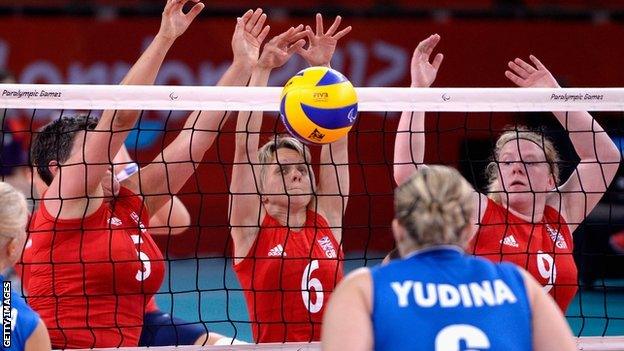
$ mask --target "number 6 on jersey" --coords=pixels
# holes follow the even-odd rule
[[[312,273],[319,268],[319,260],[313,260],[305,268],[302,276],[301,285],[302,299],[304,304],[310,313],[318,313],[322,309],[324,300],[324,295],[323,288],[322,284],[320,280],[316,278],[311,278]],[[314,303],[310,298],[310,290],[313,289],[316,293],[316,300]]]

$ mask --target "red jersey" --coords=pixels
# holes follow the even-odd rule
[[[574,297],[578,288],[577,279],[577,270],[573,256],[573,240],[567,224],[559,212],[550,206],[546,206],[542,221],[538,223],[531,223],[519,218],[489,198],[487,207],[478,231],[471,241],[469,251],[475,255],[484,257],[494,262],[509,261],[527,270],[538,282],[544,286],[544,290],[550,293],[564,313]]]
[[[307,342],[320,340],[321,324],[324,310],[332,291],[343,276],[343,255],[339,244],[335,239],[328,224],[324,218],[312,211],[307,211],[305,226],[298,232],[290,230],[267,214],[264,219],[256,239],[247,256],[234,267],[245,295],[254,337],[257,342]]]
[[[25,246],[25,248],[22,253],[22,257],[20,259],[15,265],[15,270],[17,274],[20,278],[22,282],[22,287],[27,287],[29,283],[30,276],[30,272],[31,264],[25,265],[24,266],[24,262],[32,262],[31,253],[30,247],[32,247],[32,239],[30,239],[30,233],[27,233],[27,240]],[[149,313],[159,311],[159,308],[156,301],[156,295],[153,295],[146,303],[145,309],[145,313]]]
[[[142,327],[145,304],[159,288],[164,276],[164,266],[162,254],[145,229],[149,217],[140,197],[127,189],[121,188],[118,197],[112,203],[105,203],[94,213],[83,219],[64,220],[55,218],[48,212],[43,201],[32,219],[30,225],[30,238],[32,242],[28,254],[23,257],[26,266],[28,301],[34,310],[38,312],[48,328],[53,348],[94,348],[129,346],[137,346]]]

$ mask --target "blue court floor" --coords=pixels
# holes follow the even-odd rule
[[[219,258],[179,259],[170,261],[167,275],[157,299],[160,308],[165,311],[172,311],[174,316],[190,321],[203,321],[210,330],[246,341],[252,341],[251,332],[244,297],[232,268],[231,261]],[[569,322],[575,334],[582,336],[624,335],[624,280],[603,282],[602,286],[590,291],[580,291],[567,312]],[[350,259],[345,262],[345,271],[348,272],[357,267],[377,265],[381,260]]]

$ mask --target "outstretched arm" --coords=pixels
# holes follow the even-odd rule
[[[154,39],[153,47],[147,49],[134,66],[128,72],[120,84],[125,85],[150,85],[154,83],[161,63],[174,40],[185,32],[189,26],[204,8],[204,4],[197,0],[167,0],[167,4],[163,11],[160,28],[159,32]],[[183,11],[183,7],[189,1],[196,4],[185,14]],[[159,46],[154,46],[155,42]]]
[[[134,176],[128,179],[139,188],[151,213],[157,212],[169,199],[171,194],[176,194],[191,176],[207,150],[211,147],[217,136],[220,129],[226,120],[227,111],[195,111],[190,114],[185,123],[182,130],[177,136],[153,161]],[[260,45],[268,33],[269,28],[264,26],[266,16],[260,8],[255,11],[249,10],[242,17],[238,18],[232,40],[232,46],[234,55],[232,64],[218,82],[217,86],[245,86],[257,62]]]
[[[89,131],[85,133],[78,133],[70,157],[58,171],[45,196],[45,202],[48,210],[59,218],[77,218],[87,216],[97,210],[102,202],[103,191],[101,185],[102,179],[111,167],[111,161],[120,149],[129,131],[135,124],[139,115],[138,111],[109,111],[104,111],[94,131]],[[190,0],[196,3],[188,13],[183,13],[182,9],[187,0],[168,0],[162,15],[160,30],[152,42],[137,61],[123,80],[121,84],[132,85],[145,85],[153,83],[167,52],[171,47],[177,37],[183,34],[194,19],[204,6],[199,0]]]
[[[576,152],[580,158],[580,162],[568,180],[549,199],[549,204],[558,209],[560,202],[565,219],[569,222],[571,233],[579,225],[597,204],[612,181],[617,171],[621,157],[620,152],[609,136],[598,123],[589,113],[582,111],[553,113],[567,132]],[[559,88],[559,85],[549,71],[536,57],[531,55],[530,58],[532,65],[519,58],[508,63],[510,70],[504,74],[513,82],[520,87],[536,87]]]
[[[238,114],[236,130],[234,162],[230,187],[230,219],[231,231],[235,249],[234,253],[235,257],[244,257],[252,246],[262,220],[263,208],[258,187],[260,177],[258,153],[259,141],[263,113],[259,111],[242,111]],[[270,40],[265,46],[250,81],[250,86],[266,86],[271,72],[275,68],[282,66],[305,42],[302,38],[304,34],[302,25],[296,28],[292,28]]]
[[[171,195],[168,202],[159,210],[150,214],[149,227],[151,235],[175,235],[183,233],[191,224],[191,217],[186,207],[177,196]],[[125,179],[133,174],[137,167],[124,144],[115,157],[113,163],[113,172],[118,178],[122,184]],[[126,173],[125,168],[128,167],[134,170],[130,173]]]
[[[336,240],[341,241],[343,215],[346,210],[349,195],[350,181],[348,159],[348,136],[345,137],[331,144],[327,144],[322,147],[320,158],[319,181],[317,192],[318,211],[327,219]],[[316,14],[316,32],[312,31],[311,27],[307,26],[305,32],[308,38],[309,44],[307,48],[299,50],[299,54],[312,66],[323,66],[330,67],[330,63],[338,41],[352,30],[351,25],[338,31],[342,19],[339,15],[325,33],[323,26],[323,19],[321,14]]]
[[[425,112],[412,112],[404,111],[401,116],[398,127],[395,141],[394,156],[394,178],[397,185],[403,184],[416,170],[418,166],[423,164],[425,145]],[[435,80],[438,71],[443,59],[443,54],[439,53],[436,55],[432,62],[429,63],[431,54],[440,40],[439,34],[434,34],[419,43],[413,54],[411,62],[411,88],[423,88],[430,87]]]

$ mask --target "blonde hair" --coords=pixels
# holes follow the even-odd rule
[[[0,182],[0,248],[3,248],[11,239],[20,238],[20,236],[25,234],[26,226],[28,218],[27,202],[23,194],[21,193],[8,183]]]
[[[265,179],[269,165],[275,162],[277,150],[283,148],[290,149],[298,152],[303,157],[306,164],[309,165],[311,161],[311,154],[309,148],[296,138],[287,136],[280,136],[276,135],[276,136],[259,148],[258,156],[260,167],[260,177],[258,186],[261,193],[263,192]],[[314,172],[310,168],[310,178],[312,185],[312,189],[315,189],[315,181]]]
[[[551,140],[542,133],[530,130],[528,127],[520,125],[503,133],[497,140],[491,161],[486,168],[486,175],[488,179],[488,197],[501,204],[502,200],[501,193],[503,190],[500,181],[500,175],[498,166],[498,162],[502,148],[510,141],[527,140],[536,144],[544,151],[545,157],[548,164],[556,186],[559,186],[559,178],[560,174],[559,165],[560,160],[559,155]]]
[[[473,189],[456,169],[445,166],[430,166],[428,167],[419,167],[417,171],[410,179],[395,190],[395,219],[406,229],[410,236],[418,247],[447,244],[465,246],[467,238],[464,234],[464,230],[469,226],[474,210]]]

